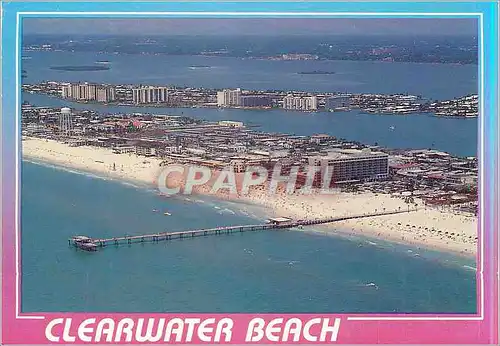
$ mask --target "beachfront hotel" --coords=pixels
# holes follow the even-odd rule
[[[326,155],[312,156],[308,158],[308,164],[312,166],[319,166],[324,173],[326,166],[333,170],[332,181],[336,184],[361,181],[387,179],[389,172],[389,155],[382,152],[373,152],[369,149],[356,150],[348,149],[341,149],[328,152]]]
[[[283,100],[283,108],[289,110],[314,111],[318,109],[318,104],[316,96],[310,96],[306,97],[296,96],[290,95],[285,96]]]
[[[114,87],[94,84],[87,83],[77,84],[73,84],[70,83],[63,85],[61,89],[62,97],[72,99],[79,101],[94,101],[107,103],[112,102],[116,100],[116,92]]]
[[[132,90],[133,98],[133,104],[141,104],[162,103],[166,103],[169,101],[169,97],[168,88],[164,87],[144,86],[145,87],[135,88]]]

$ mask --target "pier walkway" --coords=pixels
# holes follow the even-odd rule
[[[125,236],[109,238],[91,238],[83,236],[76,236],[69,239],[69,244],[74,245],[88,251],[90,243],[92,249],[114,245],[150,242],[169,241],[167,240],[190,238],[203,236],[229,234],[233,233],[294,228],[304,226],[309,226],[318,225],[347,220],[404,213],[415,211],[416,209],[411,210],[406,210],[388,211],[369,213],[349,215],[326,218],[322,218],[305,220],[290,220],[281,222],[251,225],[232,226],[174,232],[166,232],[149,234]]]

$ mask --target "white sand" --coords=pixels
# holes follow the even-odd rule
[[[133,153],[127,154],[115,154],[109,149],[103,148],[82,146],[78,147],[72,147],[63,143],[51,140],[45,140],[24,137],[22,143],[22,154],[24,158],[49,162],[58,165],[94,173],[144,184],[154,184],[159,171],[159,166],[161,160],[154,158],[140,157]],[[116,167],[113,171],[113,163]]]
[[[424,207],[422,201],[416,200],[419,210],[407,213],[338,222],[329,227],[329,231],[340,231],[409,244],[450,251],[472,256],[477,253],[477,218],[467,214],[458,214]],[[134,154],[114,154],[110,149],[90,147],[73,147],[56,141],[31,138],[23,138],[22,149],[24,158],[38,160],[80,170],[145,184],[155,184],[162,160],[155,158],[138,157]],[[371,193],[356,194],[338,193],[331,195],[300,195],[268,194],[257,188],[249,196],[239,197],[244,201],[266,207],[271,215],[304,219],[326,217],[349,214],[360,214],[376,210],[407,210],[408,206],[403,200],[383,194],[376,195]]]
[[[410,212],[406,213],[343,221],[332,224],[336,231],[341,230],[345,233],[358,234],[412,245],[451,251],[471,256],[476,254],[478,226],[477,218],[469,214],[458,214],[433,208],[425,207],[422,201],[416,200],[418,207],[417,211],[410,205]],[[297,195],[269,195],[261,191],[256,191],[247,199],[257,204],[269,207],[276,217],[308,218],[318,218],[339,215],[362,214],[366,212],[382,211],[399,210],[408,210],[408,205],[401,199],[385,194],[364,193],[360,194],[346,193],[339,193],[332,195],[313,195],[309,196]]]

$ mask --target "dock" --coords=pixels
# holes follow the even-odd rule
[[[295,220],[287,218],[279,218],[269,219],[268,223],[263,224],[247,225],[230,226],[173,232],[167,232],[125,236],[109,238],[93,238],[86,236],[74,236],[68,240],[69,244],[86,251],[94,251],[98,248],[103,248],[112,245],[118,246],[126,244],[167,241],[178,239],[185,239],[197,237],[247,232],[287,229],[306,226],[311,226],[325,224],[347,220],[405,213],[417,210],[416,208],[411,210],[400,210],[348,215],[342,216],[304,220]]]

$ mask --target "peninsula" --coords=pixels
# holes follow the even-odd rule
[[[356,110],[368,113],[405,115],[410,114],[431,114],[439,116],[462,117],[476,117],[478,113],[478,95],[468,95],[453,100],[433,101],[427,100],[418,95],[398,94],[361,94],[333,92],[329,93],[321,93],[298,91],[260,90],[224,89],[214,89],[187,87],[142,85],[121,85],[99,84],[87,82],[72,83],[51,81],[37,84],[22,84],[22,90],[26,92],[46,94],[55,97],[83,103],[93,102],[129,106],[148,106],[180,108],[184,107],[254,109],[282,109],[294,111],[311,112],[326,111],[331,112]],[[330,74],[335,72],[321,71],[303,72],[303,74]],[[106,65],[98,67],[108,68]]]

